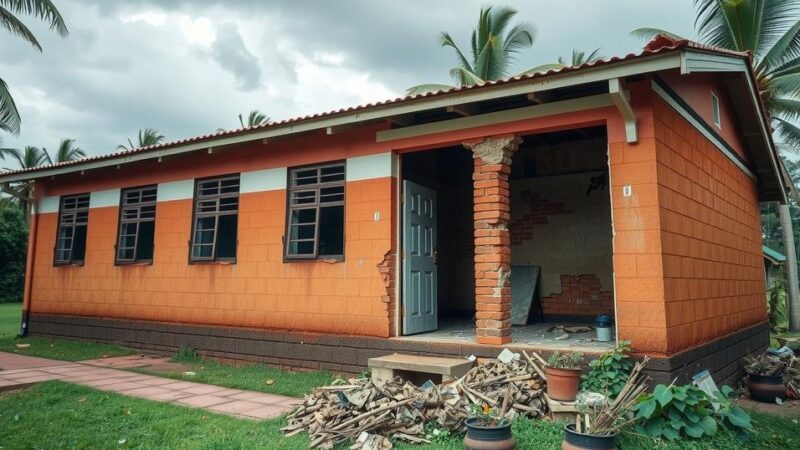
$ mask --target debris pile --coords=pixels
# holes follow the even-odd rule
[[[794,398],[800,398],[800,357],[795,356],[792,351],[784,347],[786,349],[770,350],[758,356],[744,359],[745,363],[745,371],[751,375],[782,376],[785,385],[790,395]]]
[[[346,440],[356,440],[355,448],[384,448],[386,441],[375,435],[412,443],[427,443],[424,426],[426,422],[435,422],[439,427],[458,432],[465,431],[464,421],[471,413],[472,405],[488,405],[499,410],[505,398],[509,398],[505,418],[512,419],[519,415],[535,418],[543,417],[548,411],[543,391],[545,387],[543,371],[524,351],[523,356],[515,353],[507,362],[492,360],[473,368],[463,377],[453,382],[437,385],[429,381],[419,387],[398,377],[379,386],[368,378],[352,378],[348,380],[337,380],[334,384],[317,388],[305,397],[304,403],[288,414],[288,425],[281,429],[288,437],[307,431],[311,440],[310,448],[329,449]]]

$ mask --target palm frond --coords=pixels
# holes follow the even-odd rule
[[[420,85],[414,86],[406,90],[406,95],[416,95],[445,90],[453,89],[455,87],[451,85],[441,84],[424,84]]]
[[[659,35],[665,35],[671,38],[676,39],[684,39],[684,38],[676,34],[666,30],[655,28],[639,28],[632,31],[629,34],[634,37],[639,38],[646,42],[650,40]]]
[[[800,119],[800,100],[794,98],[784,97],[776,97],[771,99],[769,104],[770,114],[774,116],[778,116],[786,120],[794,122]]]
[[[788,150],[794,153],[800,152],[800,127],[788,121],[781,118],[774,118],[773,121],[776,134],[780,143],[781,143],[780,147]]]
[[[450,76],[458,82],[459,86],[479,84],[484,83],[484,79],[483,79],[476,74],[461,67],[454,67],[449,71]]]
[[[6,83],[0,78],[0,129],[13,134],[18,135],[20,130],[21,120],[15,103]]]
[[[15,14],[1,6],[0,7],[0,26],[15,35],[30,43],[36,49],[41,52],[42,48],[38,41],[28,27],[13,15]]]
[[[509,7],[502,6],[500,7],[496,7],[492,9],[492,13],[489,17],[489,23],[490,27],[489,32],[492,35],[498,36],[502,35],[513,17],[517,14],[517,11]]]
[[[33,16],[48,23],[51,30],[55,30],[60,36],[65,37],[69,34],[67,27],[60,13],[53,3],[49,0],[0,0],[0,6],[4,6],[14,14],[24,14]]]
[[[526,22],[521,22],[514,25],[509,31],[505,38],[503,46],[504,52],[508,55],[519,52],[521,50],[532,46],[536,37],[536,29],[530,24]]]
[[[756,72],[764,72],[779,67],[784,64],[800,57],[800,20],[798,20],[778,39],[761,59],[757,64]]]
[[[463,53],[457,45],[452,38],[448,32],[442,32],[440,36],[441,46],[444,47],[450,47],[454,49],[459,59],[461,65],[468,70],[472,71],[474,69],[470,63],[466,58]]]

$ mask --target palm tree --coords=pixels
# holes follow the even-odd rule
[[[795,122],[800,116],[800,0],[695,0],[696,13],[695,28],[702,43],[731,50],[753,53],[754,73],[760,94],[778,139],[783,144],[778,148],[798,150],[800,146],[800,128]],[[784,249],[787,254],[787,266],[789,290],[787,297],[790,327],[794,331],[800,331],[800,291],[798,287],[797,264],[793,241],[789,205],[779,205],[778,210],[784,234]],[[642,28],[632,31],[633,35],[650,39],[661,33],[676,39],[681,37],[674,33],[654,28]]]
[[[524,73],[531,73],[542,72],[550,70],[556,70],[568,67],[576,67],[599,60],[603,58],[600,54],[600,48],[597,48],[588,54],[584,51],[573,49],[569,65],[567,62],[567,58],[562,57],[558,57],[557,62],[553,63],[543,64],[528,70]]]
[[[0,148],[0,160],[9,157],[17,162],[18,168],[13,168],[4,167],[3,170],[14,170],[34,168],[42,165],[48,162],[47,154],[43,150],[33,146],[26,146],[22,151],[15,148]],[[26,222],[30,220],[31,208],[30,202],[28,201],[31,197],[31,185],[26,182],[21,182],[9,187],[10,194],[24,202],[25,216]]]
[[[155,129],[147,128],[143,130],[140,129],[138,135],[138,141],[136,145],[128,138],[128,146],[121,144],[116,149],[122,149],[129,150],[155,145],[161,143],[165,140],[165,136]]]
[[[473,30],[470,40],[471,49],[469,60],[448,32],[442,32],[440,38],[441,47],[452,47],[458,58],[458,65],[450,69],[449,73],[459,86],[482,83],[486,81],[503,78],[511,74],[510,67],[515,59],[514,55],[521,50],[532,46],[535,38],[535,28],[527,22],[519,22],[509,28],[511,20],[518,12],[514,9],[506,7],[488,7],[481,9],[478,24]],[[454,86],[442,84],[424,84],[409,88],[406,93],[410,95],[451,88]]]
[[[249,112],[248,118],[246,124],[243,119],[243,115],[239,113],[238,117],[242,128],[258,126],[270,121],[270,118],[264,115],[260,110],[254,109]]]
[[[45,155],[47,164],[61,163],[76,160],[85,157],[86,155],[85,151],[79,147],[75,145],[75,139],[62,139],[54,158],[47,152],[46,148],[42,149]]]
[[[36,49],[41,52],[42,48],[37,39],[24,23],[15,16],[24,14],[33,16],[48,23],[51,30],[55,30],[60,36],[64,37],[68,36],[68,30],[59,12],[50,0],[0,0],[0,27],[5,29],[28,42]],[[11,133],[18,134],[20,129],[21,121],[16,105],[6,83],[0,78],[0,129]]]

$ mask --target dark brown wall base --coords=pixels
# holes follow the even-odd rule
[[[676,354],[668,358],[653,358],[648,366],[650,374],[654,379],[654,383],[661,383],[668,384],[677,377],[677,384],[683,384],[691,382],[691,377],[704,370],[709,370],[718,386],[726,385],[735,386],[740,380],[743,375],[743,357],[764,351],[769,345],[770,336],[768,323],[764,322],[721,337],[715,340]]]
[[[285,368],[319,369],[345,373],[359,373],[365,369],[369,358],[395,352],[419,355],[463,357],[473,355],[483,358],[495,357],[502,347],[486,345],[433,342],[269,330],[187,325],[156,322],[69,316],[31,314],[29,332],[33,335],[44,335],[114,343],[162,354],[173,354],[182,347],[193,347],[205,356],[228,360],[259,362]],[[769,330],[766,323],[748,328],[668,358],[652,358],[647,370],[656,383],[668,383],[677,377],[680,384],[690,381],[691,376],[705,369],[710,369],[717,384],[735,384],[741,374],[741,357],[763,350],[769,343]],[[513,350],[521,348],[511,344],[509,348]]]

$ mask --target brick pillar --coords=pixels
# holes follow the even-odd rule
[[[464,142],[465,147],[472,150],[474,161],[473,179],[474,197],[474,215],[476,310],[476,333],[478,343],[499,345],[511,343],[511,316],[510,271],[511,258],[510,235],[508,225],[510,218],[510,194],[508,178],[510,173],[512,156],[522,139],[513,136],[502,136]]]

